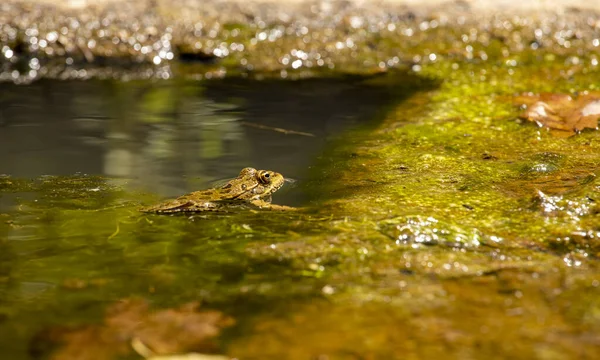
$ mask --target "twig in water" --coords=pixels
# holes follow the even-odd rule
[[[300,135],[304,136],[315,137],[315,135],[311,133],[297,131],[284,129],[282,128],[267,126],[265,125],[248,122],[241,122],[242,125],[244,125],[257,128],[266,130],[270,130],[283,133],[287,135],[288,134]]]

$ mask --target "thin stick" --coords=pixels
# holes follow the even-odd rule
[[[315,137],[315,135],[311,133],[297,131],[284,129],[282,128],[266,126],[266,125],[259,124],[248,122],[241,122],[241,124],[257,128],[266,130],[270,130],[283,133],[287,135],[288,134],[300,135],[304,136]]]

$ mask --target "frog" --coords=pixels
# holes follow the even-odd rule
[[[277,206],[271,205],[272,195],[283,186],[285,179],[281,174],[270,170],[260,170],[250,167],[243,168],[237,177],[229,181],[222,186],[204,190],[196,191],[156,205],[140,209],[143,212],[161,214],[169,214],[183,212],[189,213],[209,211],[227,211],[233,208],[275,209]]]

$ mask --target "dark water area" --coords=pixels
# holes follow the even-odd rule
[[[224,80],[202,83],[181,81],[133,82],[98,81],[76,82],[41,81],[25,86],[0,84],[0,173],[19,178],[34,178],[44,175],[96,175],[130,180],[128,184],[166,198],[208,187],[220,180],[235,177],[242,168],[247,166],[277,171],[301,184],[312,164],[328,140],[359,124],[371,121],[373,116],[393,100],[385,89],[360,85],[360,79],[345,80],[263,81]],[[290,192],[287,185],[277,196],[278,202],[289,205],[300,205],[306,197],[300,188]]]

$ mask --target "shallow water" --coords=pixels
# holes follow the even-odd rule
[[[568,91],[574,86],[586,90],[596,83],[597,74],[551,84],[541,80],[548,75],[534,63],[513,69],[475,64],[441,64],[423,68],[421,77],[398,72],[374,77],[293,81],[211,81],[35,83],[26,87],[7,86],[3,93],[2,172],[10,176],[0,176],[0,347],[9,358],[99,359],[135,358],[129,341],[137,336],[162,353],[215,352],[242,359],[302,359],[509,358],[522,359],[595,358],[598,352],[600,219],[598,174],[600,163],[598,132],[592,128],[570,138],[561,137],[517,118],[520,111],[511,100],[516,91]],[[297,181],[274,194],[274,203],[301,207],[293,212],[250,211],[173,216],[139,214],[138,206],[207,186],[220,179],[233,176],[244,166],[274,169]],[[192,318],[180,305],[200,300],[202,309],[218,310],[235,320],[213,340],[201,344],[176,330],[208,325],[181,321],[174,331],[165,322]],[[150,319],[140,301],[147,301],[162,321]],[[174,332],[160,337],[158,328],[168,328]],[[170,309],[169,317],[158,309]]]
[[[133,296],[149,299],[155,306],[175,306],[186,301],[198,300],[234,315],[242,324],[255,313],[294,299],[320,294],[319,270],[299,271],[284,260],[248,256],[248,244],[288,240],[323,230],[319,222],[305,222],[305,215],[278,213],[197,215],[190,217],[159,217],[137,213],[138,206],[210,186],[224,178],[233,177],[245,166],[275,170],[294,180],[273,196],[277,204],[308,207],[316,201],[321,201],[319,160],[330,142],[341,137],[348,130],[377,124],[381,111],[423,85],[414,77],[407,77],[401,91],[365,84],[362,78],[291,81],[266,81],[222,80],[202,83],[186,81],[132,82],[97,81],[77,82],[40,81],[23,87],[2,83],[0,149],[0,208],[2,212],[0,284],[0,344],[3,359],[48,356],[48,328],[97,322],[110,303]],[[95,345],[81,343],[93,354]]]
[[[0,222],[0,358],[102,359],[135,358],[131,340],[138,338],[161,354],[196,351],[226,354],[239,359],[537,359],[600,358],[600,137],[592,116],[581,133],[566,131],[561,138],[541,125],[568,126],[537,111],[537,124],[520,117],[525,103],[516,101],[549,91],[547,112],[572,110],[568,123],[578,122],[580,99],[598,97],[597,20],[593,13],[571,12],[555,17],[490,13],[471,22],[461,6],[458,16],[391,16],[387,11],[335,17],[331,26],[312,28],[293,20],[280,40],[260,41],[267,33],[250,26],[236,36],[226,24],[215,38],[202,36],[207,43],[244,49],[211,64],[183,64],[177,59],[157,66],[112,67],[110,62],[84,64],[72,59],[16,61],[10,48],[0,79],[24,84],[42,78],[64,79],[174,77],[167,81],[36,82],[25,86],[0,85],[0,175]],[[273,196],[276,203],[301,207],[289,212],[249,211],[172,216],[141,215],[139,207],[231,178],[244,166],[274,169],[295,180]],[[324,76],[321,80],[285,81],[215,80],[236,75],[253,78]],[[199,301],[201,311],[218,311],[234,319],[220,324],[214,315],[196,316],[191,301]],[[329,71],[380,75],[367,78],[331,78]],[[32,29],[25,39],[35,46],[40,34]],[[311,33],[299,42],[298,27]],[[411,76],[390,69],[410,67]],[[210,79],[198,83],[178,77]],[[81,58],[82,45],[72,48]],[[63,39],[49,46],[65,47]]]

